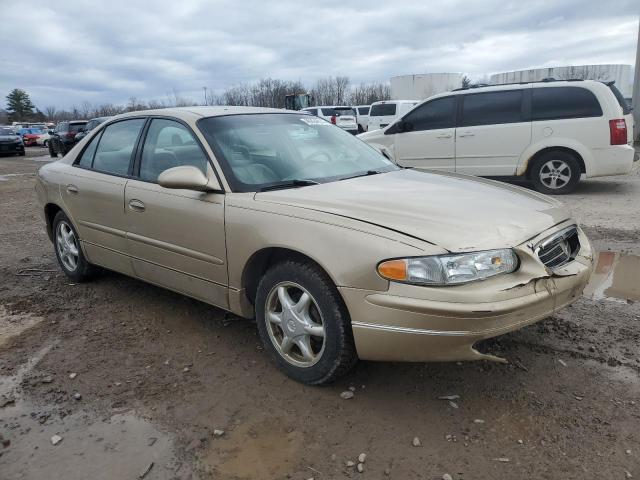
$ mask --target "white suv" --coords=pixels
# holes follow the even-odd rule
[[[384,128],[393,123],[399,118],[412,109],[420,101],[412,100],[390,100],[388,101],[381,101],[372,103],[369,112],[368,125],[367,132]]]
[[[352,107],[346,106],[318,106],[303,109],[303,111],[307,112],[322,118],[343,129],[353,134],[358,134],[358,126],[356,120],[356,114]]]
[[[460,89],[430,97],[396,122],[383,130],[361,134],[359,138],[377,148],[400,165],[449,171],[482,176],[522,177],[532,182],[538,191],[549,194],[563,194],[574,190],[583,173],[588,177],[625,174],[631,170],[634,157],[632,142],[633,120],[630,107],[613,83],[584,80],[555,81],[549,80],[541,82]]]
[[[368,130],[368,124],[370,105],[359,105],[352,108],[356,113],[356,119],[358,128],[358,132],[361,133]]]

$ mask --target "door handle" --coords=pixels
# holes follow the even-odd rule
[[[458,135],[460,137],[469,137],[474,136],[476,135],[472,132],[465,132]]]
[[[141,212],[145,211],[145,206],[143,202],[139,200],[135,199],[133,199],[129,201],[129,208],[134,211]]]
[[[78,187],[76,185],[70,184],[66,187],[67,192],[71,194],[77,194],[79,191]]]
[[[451,138],[452,136],[452,134],[441,134],[436,136],[438,138]]]

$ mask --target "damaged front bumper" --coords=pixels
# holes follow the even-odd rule
[[[593,256],[588,240],[582,231],[578,229],[580,248],[574,260],[564,266],[551,270],[544,266],[536,255],[534,246],[547,237],[569,226],[573,222],[564,222],[515,248],[520,260],[519,269],[515,272],[486,280],[452,287],[430,287],[391,283],[387,292],[371,291],[344,287],[340,289],[351,315],[354,338],[359,357],[365,360],[400,361],[445,361],[485,359],[504,361],[500,358],[478,352],[472,347],[476,342],[515,330],[545,318],[579,298],[589,279],[593,265]]]

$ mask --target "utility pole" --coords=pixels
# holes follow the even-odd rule
[[[203,87],[204,95],[204,104],[206,107],[207,103],[207,87],[205,86]]]
[[[635,141],[640,141],[640,23],[639,21],[638,40],[636,54],[635,69],[632,100],[634,123],[634,130],[633,137]]]

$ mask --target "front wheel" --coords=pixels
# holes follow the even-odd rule
[[[318,267],[310,262],[288,260],[271,267],[260,281],[256,297],[256,316],[259,333],[265,348],[279,368],[296,381],[307,384],[316,385],[328,383],[345,374],[355,365],[357,358],[348,311],[331,279]]]
[[[542,155],[537,159],[532,167],[531,174],[531,179],[536,190],[544,194],[555,195],[567,194],[573,191],[579,183],[581,175],[581,168],[576,158],[572,154],[562,151],[551,151]]]

